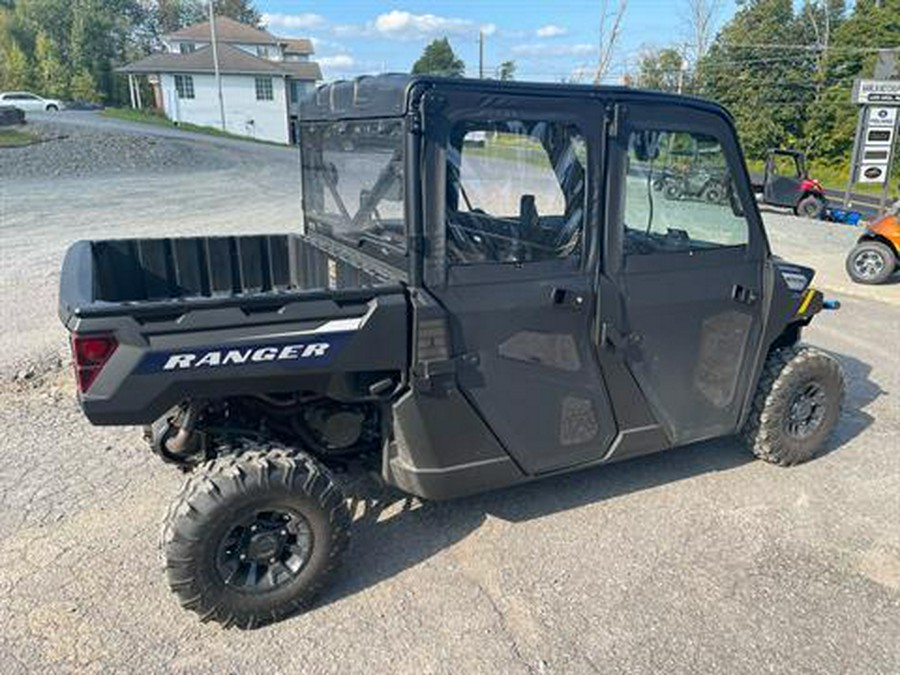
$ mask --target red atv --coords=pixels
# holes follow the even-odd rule
[[[763,183],[754,183],[754,190],[762,195],[763,203],[775,206],[792,208],[796,215],[816,219],[822,218],[826,212],[827,201],[822,184],[808,176],[805,153],[793,150],[770,149],[767,156]]]

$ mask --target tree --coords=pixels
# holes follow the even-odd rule
[[[722,29],[706,55],[698,65],[699,93],[722,103],[733,113],[747,153],[752,158],[761,158],[769,147],[794,146],[802,136],[805,113],[814,96],[814,89],[810,89],[809,51],[796,47],[798,28],[791,0],[746,0],[740,3],[737,13]]]
[[[688,56],[693,64],[697,64],[706,54],[713,39],[715,21],[722,9],[723,0],[686,0],[688,36]]]
[[[217,16],[226,16],[240,22],[256,27],[260,25],[262,18],[260,13],[254,6],[252,0],[215,0],[214,9]]]
[[[612,58],[620,33],[622,23],[627,6],[627,0],[619,0],[615,10],[611,11],[609,7],[609,0],[602,0],[601,7],[601,16],[599,30],[599,57],[594,76],[594,84],[600,84],[608,73],[612,62]]]
[[[26,89],[31,81],[31,66],[25,53],[16,43],[12,43],[0,51],[0,88],[7,89]]]
[[[515,76],[516,64],[514,60],[508,60],[501,63],[498,70],[498,76],[501,81],[505,81],[514,80]]]
[[[673,48],[665,48],[660,50],[648,50],[643,52],[639,58],[639,71],[635,83],[638,88],[670,92],[678,92],[683,89],[684,81],[684,60],[679,52]]]
[[[35,68],[36,80],[42,93],[49,96],[58,97],[63,97],[68,93],[69,81],[69,73],[61,61],[59,55],[58,48],[44,32],[38,32],[35,44]]]
[[[455,55],[447,38],[445,37],[440,39],[436,39],[427,45],[419,59],[415,62],[412,68],[412,74],[434,74],[452,77],[462,77],[465,71],[465,63]]]
[[[71,81],[70,93],[72,98],[77,101],[100,102],[103,98],[96,88],[93,76],[85,69],[81,69],[72,76]]]

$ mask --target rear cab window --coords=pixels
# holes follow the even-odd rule
[[[398,119],[372,119],[355,121],[315,122],[301,125],[301,141],[303,210],[307,232],[321,234],[399,267],[406,268],[406,228],[404,220],[403,121]]]

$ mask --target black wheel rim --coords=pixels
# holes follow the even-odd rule
[[[826,396],[825,391],[819,383],[813,381],[805,384],[795,393],[788,408],[785,424],[786,431],[791,436],[798,439],[805,439],[815,433],[821,426],[825,416],[826,408]]]
[[[302,514],[291,509],[257,510],[250,513],[237,524],[231,527],[222,540],[217,551],[216,566],[224,584],[242,592],[263,593],[282,587],[295,579],[304,568],[310,559],[314,543],[313,533],[308,521]]]

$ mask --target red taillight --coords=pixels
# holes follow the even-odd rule
[[[87,391],[103,367],[115,351],[118,345],[116,338],[111,335],[82,335],[72,334],[72,349],[75,369],[79,390],[83,393]]]

